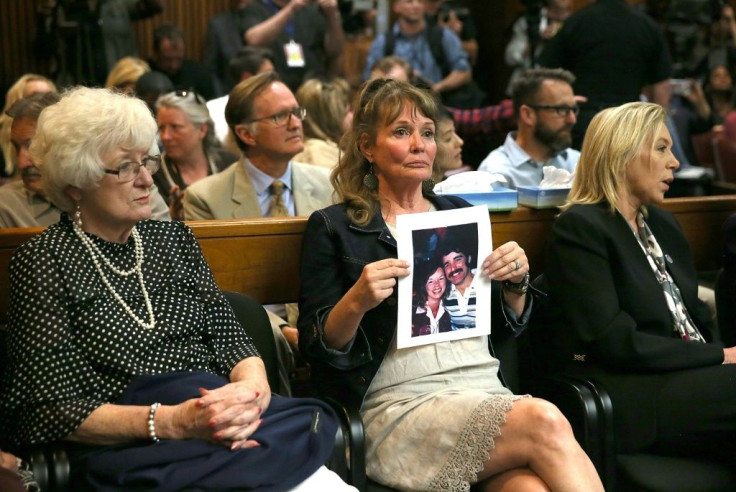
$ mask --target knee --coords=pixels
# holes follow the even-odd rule
[[[525,413],[526,424],[529,431],[529,436],[534,442],[537,445],[559,449],[566,448],[574,439],[572,429],[568,421],[556,406],[551,403],[541,399],[534,398],[529,400]]]

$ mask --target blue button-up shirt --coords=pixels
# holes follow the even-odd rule
[[[502,175],[507,179],[509,187],[514,189],[519,186],[538,186],[543,178],[543,166],[551,166],[566,170],[573,174],[581,153],[571,148],[565,150],[554,156],[547,161],[539,163],[533,160],[515,141],[517,131],[508,134],[503,145],[492,151],[481,163],[478,170]]]
[[[290,161],[285,172],[281,177],[274,178],[255,167],[246,157],[244,160],[246,171],[256,192],[262,214],[262,216],[266,217],[270,216],[271,194],[269,189],[274,180],[278,179],[284,183],[284,188],[282,193],[282,197],[285,205],[291,216],[295,216],[295,207],[292,190],[292,167]]]
[[[410,36],[403,35],[400,31],[398,22],[392,27],[395,37],[395,45],[393,54],[406,60],[419,75],[433,83],[443,80],[447,74],[443,74],[439,65],[433,56],[429,42],[427,29],[416,35]],[[442,45],[447,63],[451,71],[470,71],[471,69],[467,54],[462,47],[459,37],[451,30],[443,27]],[[363,77],[364,81],[370,78],[371,70],[374,64],[384,56],[386,40],[386,34],[381,34],[374,41],[369,52]]]

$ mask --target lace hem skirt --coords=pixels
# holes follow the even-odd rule
[[[430,491],[468,491],[495,447],[494,441],[501,433],[501,427],[505,422],[505,415],[512,407],[514,402],[526,396],[506,394],[490,394],[480,391],[462,391],[430,395],[420,403],[413,399],[379,406],[371,409],[365,415],[367,446],[367,474],[373,480],[401,490]]]

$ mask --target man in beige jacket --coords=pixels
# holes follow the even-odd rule
[[[252,218],[275,216],[305,216],[332,203],[332,190],[327,171],[316,166],[290,161],[294,156],[303,150],[302,120],[306,117],[306,111],[299,107],[293,92],[278,78],[276,72],[267,72],[249,78],[241,82],[231,91],[225,113],[230,132],[242,155],[239,160],[223,171],[191,184],[183,198],[185,220]],[[280,306],[267,306],[281,361],[282,392],[288,391],[288,371],[293,354],[283,343],[284,337],[293,351],[297,349],[296,310],[292,305]]]

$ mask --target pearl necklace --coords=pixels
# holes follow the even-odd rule
[[[132,230],[132,234],[134,245],[135,263],[133,267],[127,271],[121,270],[115,267],[102,252],[99,248],[84,232],[79,225],[73,222],[73,228],[75,233],[83,243],[90,254],[94,265],[104,284],[116,300],[122,306],[129,316],[133,318],[137,324],[146,329],[153,329],[156,324],[152,307],[142,274],[142,266],[144,258],[142,243],[138,232],[135,226]],[[101,258],[107,267],[119,276],[126,277],[134,273],[138,274],[137,275],[144,298],[149,318],[149,323],[146,323],[137,316],[130,307],[116,291],[108,279],[103,270],[98,257]]]

